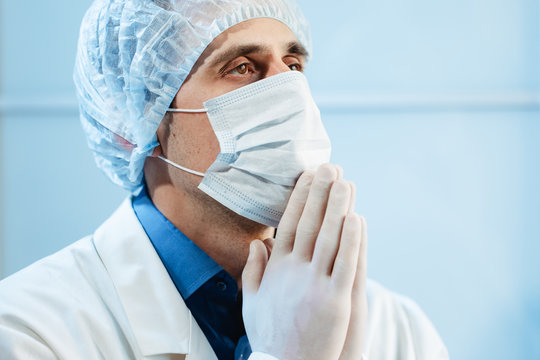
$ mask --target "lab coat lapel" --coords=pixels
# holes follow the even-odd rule
[[[94,240],[96,248],[113,282],[141,351],[145,357],[160,354],[188,354],[187,359],[194,360],[198,359],[205,360],[217,359],[210,345],[182,299],[133,211],[131,199],[126,199],[119,208],[95,233]]]

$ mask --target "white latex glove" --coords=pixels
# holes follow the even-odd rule
[[[357,266],[356,274],[353,286],[351,301],[351,316],[345,344],[339,360],[368,360],[363,351],[368,310],[366,286],[367,270],[367,229],[365,219],[362,218],[363,224],[362,229],[359,259]],[[352,196],[352,206],[351,211],[354,211],[355,186],[352,186],[353,193]]]
[[[247,334],[253,351],[269,354],[281,360],[296,359],[339,359],[342,352],[348,355],[347,345],[356,353],[357,349],[346,344],[352,311],[353,288],[366,274],[356,274],[359,268],[361,272],[365,267],[358,266],[362,238],[365,233],[365,220],[352,212],[354,187],[351,183],[341,179],[341,169],[335,166],[326,164],[319,168],[315,174],[307,172],[301,176],[292,194],[279,226],[273,250],[269,260],[265,245],[259,240],[252,241],[250,253],[242,278],[243,300],[243,316]],[[357,358],[361,357],[361,350]]]

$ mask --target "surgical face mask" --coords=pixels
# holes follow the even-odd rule
[[[313,170],[330,159],[331,144],[320,117],[320,113],[312,98],[306,78],[301,72],[291,71],[266,78],[204,102],[204,109],[168,109],[174,112],[206,112],[220,145],[220,152],[215,161],[204,174],[181,166],[163,157],[161,159],[181,170],[204,177],[198,188],[217,201],[240,215],[257,222],[274,227],[278,225],[296,181],[302,172],[309,169]]]

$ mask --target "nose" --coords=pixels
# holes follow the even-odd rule
[[[268,77],[282,73],[287,71],[291,71],[291,70],[288,65],[283,62],[281,58],[273,57],[271,61],[269,62],[265,76],[265,78]]]

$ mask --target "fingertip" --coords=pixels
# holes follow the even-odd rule
[[[267,244],[265,243],[268,243],[273,245],[275,241],[275,239],[271,237],[266,238],[263,242],[263,243]]]
[[[261,240],[257,239],[256,239],[250,242],[249,254],[249,257],[255,257],[258,255],[260,246],[264,246],[264,244]],[[259,245],[260,244],[262,245]]]
[[[356,193],[356,185],[353,181],[347,180],[348,183],[350,187],[351,191],[351,192]]]
[[[348,234],[356,234],[361,242],[364,240],[362,235],[365,231],[365,227],[363,217],[356,213],[357,212],[352,212],[347,215],[344,222],[344,228]]]
[[[272,250],[275,242],[274,238],[268,238],[264,240],[263,243],[267,249],[270,254]]]
[[[299,186],[310,186],[313,181],[315,174],[312,170],[307,170],[303,172],[299,178],[296,185]]]
[[[338,175],[337,171],[336,166],[333,165],[329,163],[325,163],[318,167],[315,175],[325,182],[331,182],[336,180]]]
[[[361,226],[362,224],[362,217],[355,212],[351,212],[351,213],[347,215],[346,221],[351,225],[357,225]]]
[[[361,223],[363,229],[366,230],[367,228],[367,222],[364,216],[362,216],[358,215],[360,219]]]
[[[339,165],[335,164],[335,165],[337,172],[337,177],[338,179],[342,179],[343,177],[343,168]]]

